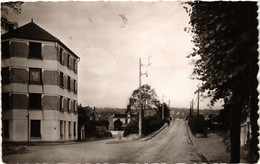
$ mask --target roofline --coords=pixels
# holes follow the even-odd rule
[[[68,53],[70,53],[75,57],[78,59],[80,59],[77,55],[64,44],[58,39],[57,41],[50,40],[44,39],[36,39],[28,37],[8,37],[6,38],[2,38],[2,40],[6,40],[14,38],[23,39],[27,39],[39,41],[43,41],[54,42],[55,44],[55,42],[60,44],[62,46],[68,51],[70,52]]]

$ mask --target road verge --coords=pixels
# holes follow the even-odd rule
[[[140,139],[140,141],[144,141],[142,142],[147,141],[151,139],[161,132],[161,131],[167,127],[167,124],[164,124],[160,129],[143,138]]]
[[[189,136],[189,138],[192,143],[198,152],[198,153],[202,159],[204,163],[205,162],[210,163],[210,159],[202,152],[198,149],[198,147],[194,141],[193,138],[194,137],[186,121],[185,123],[186,127],[188,136]]]

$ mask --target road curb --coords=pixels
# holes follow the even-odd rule
[[[193,138],[194,137],[192,133],[191,132],[191,131],[188,125],[187,126],[187,122],[185,122],[186,127],[188,135],[192,143],[195,147],[199,154],[202,158],[204,160],[206,161],[204,162],[210,163],[210,159],[203,153],[198,149],[198,147],[194,141]]]
[[[144,141],[142,142],[147,141],[153,138],[158,134],[164,129],[167,127],[167,124],[164,124],[161,128],[152,134],[150,134],[152,135],[141,139],[141,141]]]

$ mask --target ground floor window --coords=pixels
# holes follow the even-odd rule
[[[63,139],[63,121],[60,121],[60,139]]]
[[[31,137],[41,137],[41,121],[39,120],[31,120]]]
[[[70,139],[71,137],[71,122],[69,120],[68,125],[69,137]]]
[[[65,136],[66,134],[66,121],[63,122],[64,125],[64,138],[68,138]]]
[[[2,137],[5,138],[9,138],[9,120],[3,120],[2,123]]]
[[[73,134],[75,138],[76,136],[76,122],[74,122],[74,127]]]

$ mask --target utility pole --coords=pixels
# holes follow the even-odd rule
[[[190,117],[191,119],[191,115],[192,105],[192,101],[190,101]]]
[[[141,101],[141,78],[142,74],[141,69],[141,58],[139,58],[139,131],[138,135],[139,133],[139,138],[141,138],[142,132],[142,116]]]
[[[141,79],[142,75],[146,75],[148,78],[148,73],[146,72],[147,73],[142,73],[142,66],[149,66],[151,65],[150,60],[151,55],[150,57],[149,55],[148,60],[148,64],[146,65],[142,64],[142,60],[143,59],[139,58],[139,121],[138,128],[139,126],[139,131],[138,135],[140,139],[142,135],[142,108],[141,99],[142,101],[141,96]]]
[[[200,90],[198,85],[198,90],[197,91],[198,95],[197,106],[197,120],[199,117],[199,97],[200,99],[199,94]]]
[[[163,93],[162,98],[162,118],[164,121],[164,96],[166,99],[166,95],[165,97]]]

